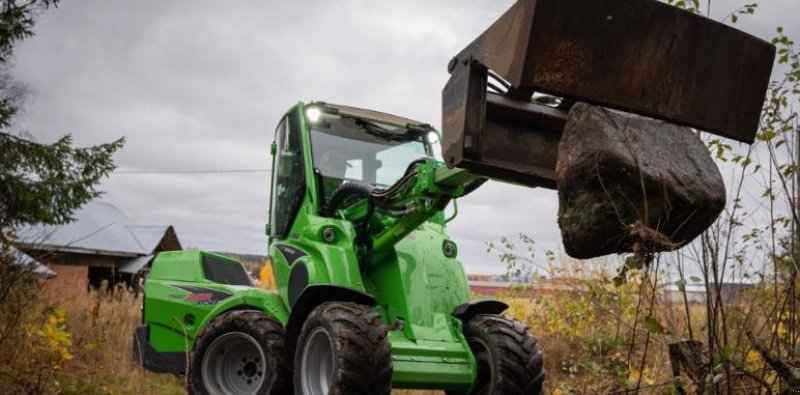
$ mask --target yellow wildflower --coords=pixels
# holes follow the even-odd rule
[[[754,350],[750,350],[747,354],[745,359],[746,359],[747,364],[752,367],[756,366],[757,365],[761,362],[761,356],[758,352]]]

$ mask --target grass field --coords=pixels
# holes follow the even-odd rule
[[[5,362],[6,376],[22,377],[23,381],[3,379],[3,361],[0,369],[0,393],[18,392],[76,394],[185,394],[183,378],[146,372],[131,360],[132,334],[139,321],[141,300],[123,292],[111,297],[94,293],[86,294],[85,285],[53,280],[45,285],[24,329],[23,346],[12,348]],[[665,334],[650,338],[650,352],[642,363],[643,336],[631,336],[636,283],[629,287],[588,290],[578,293],[568,290],[561,294],[533,297],[528,293],[511,293],[497,296],[508,301],[511,306],[509,314],[527,324],[539,339],[545,357],[547,374],[546,393],[602,393],[613,392],[632,385],[655,386],[669,379],[669,363],[666,357],[667,342],[674,338]],[[396,390],[394,394],[441,394],[435,391],[407,391]],[[669,323],[677,334],[680,323]],[[666,315],[657,319],[668,324],[670,318]],[[668,312],[671,308],[664,305],[659,311]]]
[[[120,294],[111,298],[94,293],[86,294],[83,284],[67,284],[56,281],[45,285],[41,297],[41,328],[46,328],[49,320],[58,323],[62,318],[51,318],[63,314],[63,332],[69,334],[70,343],[65,348],[68,356],[57,363],[53,378],[53,385],[43,385],[44,392],[81,395],[118,394],[185,394],[183,378],[147,372],[131,360],[132,334],[140,319],[140,301],[129,294]],[[14,384],[0,379],[0,393],[12,393]],[[437,391],[398,391],[394,394],[444,394]],[[24,369],[24,355],[16,355],[11,358],[19,360],[19,368]],[[41,329],[30,328],[30,336],[35,338]],[[30,365],[47,361],[29,360]],[[48,377],[42,377],[43,381],[47,381]],[[20,349],[20,354],[27,352]]]

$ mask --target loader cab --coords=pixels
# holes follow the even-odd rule
[[[308,125],[312,156],[312,166],[317,182],[319,198],[324,203],[338,186],[347,181],[368,184],[376,188],[387,188],[400,179],[405,173],[410,163],[417,160],[432,157],[432,152],[429,135],[434,132],[430,126],[408,119],[388,114],[367,110],[321,103],[313,103],[305,108],[305,119]]]
[[[270,203],[269,239],[281,239],[287,236],[307,194],[311,194],[310,209],[316,214],[337,187],[347,180],[369,184],[376,188],[384,188],[393,184],[402,177],[411,162],[419,159],[433,157],[432,142],[439,138],[433,128],[420,122],[397,116],[374,111],[317,102],[306,105],[300,104],[289,111],[276,128],[273,149],[273,168]]]

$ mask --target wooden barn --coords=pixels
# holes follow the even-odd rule
[[[63,226],[33,226],[20,232],[17,248],[59,274],[59,278],[66,277],[73,278],[82,277],[88,280],[88,287],[97,288],[105,281],[110,286],[122,284],[137,291],[140,280],[147,272],[155,254],[164,251],[181,250],[182,247],[173,227],[169,225],[147,225],[136,222],[112,204],[96,201],[92,201],[73,214],[75,220]]]

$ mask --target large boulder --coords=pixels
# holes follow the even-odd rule
[[[559,223],[566,252],[572,257],[584,259],[615,253],[638,252],[655,252],[675,249],[688,243],[711,225],[725,206],[725,189],[723,180],[705,145],[696,134],[689,129],[666,122],[578,102],[571,110],[559,144],[556,173],[559,195]]]

